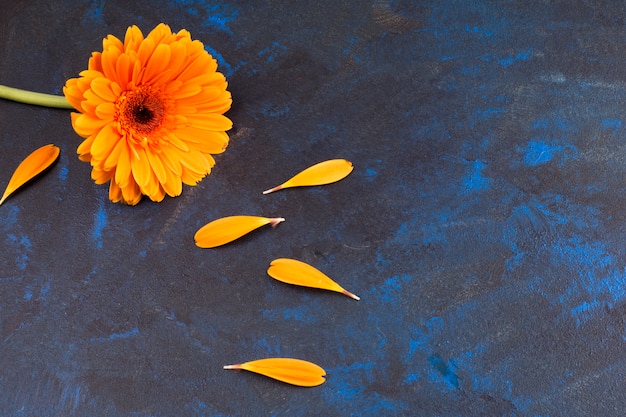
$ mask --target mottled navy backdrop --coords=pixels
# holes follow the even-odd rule
[[[34,148],[51,142],[61,147],[60,161],[45,175],[11,197],[0,208],[0,415],[5,416],[471,416],[623,416],[626,403],[626,207],[626,8],[621,1],[596,0],[526,1],[231,1],[22,0],[3,3],[0,15],[0,84],[58,94],[67,78],[75,77],[108,33],[123,37],[126,27],[135,23],[147,32],[161,21],[190,31],[218,61],[233,94],[231,143],[208,178],[178,198],[130,207],[108,202],[106,186],[93,185],[88,164],[78,161],[75,152],[81,140],[72,130],[68,112],[0,101],[0,187],[4,187],[17,164]],[[296,388],[251,373],[222,370],[222,365],[271,356],[290,356],[311,360],[327,369],[327,383],[315,388]],[[192,240],[196,229],[211,220],[236,213],[287,218],[277,229],[265,228],[231,245],[213,250],[198,249]],[[358,302],[338,294],[298,288],[271,280],[265,272],[270,260],[290,256],[313,264],[362,298]],[[356,167],[350,177],[333,185],[260,194],[308,165],[330,158],[348,158]]]

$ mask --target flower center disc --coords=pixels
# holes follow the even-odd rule
[[[118,105],[118,119],[123,129],[127,131],[145,135],[149,134],[161,126],[164,114],[164,104],[160,97],[148,88],[143,88],[137,90],[128,92]]]

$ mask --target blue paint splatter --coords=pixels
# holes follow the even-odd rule
[[[523,150],[525,154],[524,161],[528,166],[536,166],[544,164],[551,161],[555,155],[563,152],[564,148],[563,146],[555,145],[551,145],[539,140],[535,140],[528,143],[527,147]]]
[[[414,333],[417,333],[417,338],[411,338],[409,342],[409,351],[406,360],[407,362],[411,360],[416,353],[426,353],[430,351],[429,344],[433,334],[437,334],[443,329],[444,325],[443,319],[438,316],[433,316],[425,323],[425,329],[416,329]]]
[[[82,19],[82,23],[84,24],[103,23],[102,15],[105,4],[105,0],[92,0],[90,8],[84,14]]]
[[[398,298],[402,290],[403,285],[411,281],[411,276],[407,275],[400,276],[394,276],[387,279],[385,281],[375,292],[377,293],[379,298],[384,302],[394,305],[398,302]]]
[[[513,57],[512,56],[508,56],[510,57],[503,58],[499,60],[500,65],[505,68],[509,67],[510,66],[515,62]]]
[[[471,167],[469,171],[462,181],[462,184],[465,190],[471,192],[483,190],[490,188],[490,179],[483,175],[483,171],[487,166],[484,162],[480,160],[475,160]]]
[[[382,271],[383,271],[389,266],[390,262],[379,250],[376,255],[376,266]]]
[[[20,208],[15,205],[10,205],[7,211],[3,205],[3,210],[0,211],[0,228],[3,230],[11,230],[17,222],[18,215],[20,212]],[[7,205],[7,203],[4,204]]]
[[[403,401],[383,395],[371,388],[367,389],[360,381],[366,381],[366,385],[372,385],[376,379],[380,382],[381,376],[376,373],[380,366],[372,361],[365,363],[360,363],[345,367],[337,367],[328,369],[328,373],[333,377],[328,379],[327,383],[330,389],[325,391],[326,401],[330,403],[337,403],[337,406],[344,410],[345,404],[350,404],[353,409],[358,410],[367,410],[369,415],[404,415],[409,409]]]
[[[46,282],[41,288],[39,294],[39,298],[37,299],[44,301],[51,287],[49,282]]]
[[[29,301],[32,299],[33,295],[32,290],[29,285],[29,287],[27,287],[23,298],[25,299],[23,300]]]
[[[275,356],[281,355],[281,350],[279,342],[273,337],[270,341],[267,337],[263,337],[253,342],[255,350],[262,352],[269,355],[277,355]]]
[[[318,321],[315,317],[316,315],[311,313],[311,308],[307,306],[302,306],[293,308],[271,309],[265,309],[261,310],[261,315],[265,318],[272,321],[277,320],[296,320],[296,321],[309,324]]]
[[[94,240],[96,241],[96,245],[98,249],[101,249],[103,245],[102,236],[103,229],[106,227],[107,219],[107,215],[105,209],[104,203],[105,202],[101,201],[97,211],[94,216],[94,226],[92,235]]]
[[[367,167],[365,173],[365,179],[369,182],[373,181],[378,175],[378,171],[372,168]]]
[[[232,36],[232,32],[228,25],[235,20],[239,13],[239,11],[226,4],[208,4],[208,2],[201,0],[173,0],[173,3],[183,7],[186,12],[193,16],[198,16],[202,10],[206,15],[206,19],[201,23],[203,27],[215,29],[226,33]]]
[[[290,112],[290,107],[287,105],[281,105],[272,103],[268,103],[263,105],[261,109],[262,114],[267,117],[271,118],[275,118],[283,116]]]
[[[271,45],[259,51],[257,54],[258,58],[265,57],[268,63],[274,62],[275,58],[283,54],[287,49],[286,47],[282,45],[278,42],[273,42]]]
[[[208,16],[204,23],[204,26],[212,27],[232,35],[232,32],[228,25],[235,20],[239,13],[239,10],[228,10],[227,6],[218,4],[207,6],[206,2],[202,1],[198,4],[202,4],[206,9]]]
[[[585,301],[571,309],[571,315],[575,318],[576,322],[576,326],[578,327],[589,320],[595,316],[594,310],[595,310],[602,305],[598,301],[594,301],[590,302]]]
[[[616,267],[616,259],[614,255],[607,251],[602,242],[591,242],[580,236],[573,237],[556,242],[551,249],[554,260],[566,270],[571,272],[572,280],[568,288],[557,297],[558,302],[570,308],[570,316],[565,318],[574,318],[577,327],[598,316],[597,310],[623,302],[626,298],[626,270]]]
[[[485,120],[490,118],[496,115],[499,115],[504,114],[505,110],[501,108],[495,108],[491,109],[485,109],[480,112],[480,115],[481,119]]]
[[[15,258],[16,263],[19,269],[23,270],[27,267],[29,259],[29,253],[31,249],[32,245],[28,237],[22,234],[19,238],[13,234],[9,234],[6,239],[14,246],[18,247],[20,251]]]
[[[547,118],[543,118],[533,122],[533,127],[535,130],[542,129],[547,129],[548,127],[548,122]]]
[[[437,371],[444,380],[454,388],[458,388],[458,377],[453,371],[451,367],[438,355],[431,355],[428,359],[428,361],[433,368]]]
[[[418,382],[420,378],[420,377],[418,374],[414,373],[409,373],[406,378],[405,380],[407,384],[412,385]]]
[[[530,141],[522,151],[524,154],[524,163],[528,166],[534,167],[548,163],[554,160],[558,157],[559,166],[579,153],[573,145],[561,145],[555,140],[534,139]]]

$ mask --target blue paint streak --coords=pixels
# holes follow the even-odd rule
[[[105,209],[104,203],[105,202],[101,201],[97,211],[94,216],[94,226],[92,236],[96,243],[97,248],[100,249],[103,247],[102,234],[103,230],[106,226],[107,220],[107,215]]]
[[[517,62],[523,62],[532,59],[532,54],[530,49],[526,51],[522,52],[502,58],[498,59],[499,64],[503,67],[506,68],[512,65]]]
[[[604,130],[615,130],[621,127],[622,123],[620,119],[603,119],[601,123],[601,128]]]
[[[496,33],[490,29],[477,26],[471,26],[466,24],[464,27],[465,32],[481,35],[483,35],[487,37],[491,37]]]
[[[130,331],[122,333],[114,333],[108,336],[109,340],[113,340],[120,339],[128,338],[134,336],[135,336],[139,333],[139,329],[138,328],[134,328],[130,330]]]
[[[59,170],[58,177],[61,181],[63,181],[67,180],[68,174],[69,171],[67,166],[64,166]]]
[[[93,341],[96,341],[103,342],[129,338],[135,336],[139,334],[139,329],[135,327],[128,331],[123,333],[113,333],[108,336],[109,337],[98,337],[92,338],[89,340]]]
[[[218,51],[205,44],[204,48],[211,56],[217,60],[218,64],[218,71],[222,73],[227,77],[229,77],[236,73],[238,69],[245,65],[246,63],[245,61],[241,61],[233,68]]]

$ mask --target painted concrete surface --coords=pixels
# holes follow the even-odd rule
[[[623,416],[626,378],[626,129],[626,7],[617,1],[364,1],[268,2],[63,0],[55,3],[37,1],[14,1],[0,12],[0,84],[58,94],[66,79],[77,75],[108,33],[121,37],[133,23],[147,31],[160,22],[189,30],[217,60],[233,95],[231,142],[210,176],[177,198],[130,207],[109,203],[106,186],[92,184],[88,165],[77,160],[75,150],[81,139],[71,129],[68,112],[0,101],[0,183],[5,184],[21,159],[36,147],[52,142],[61,147],[61,157],[49,172],[9,198],[0,208],[0,410],[2,416],[534,416]],[[292,356],[312,361],[327,369],[327,383],[311,389],[293,387],[249,373],[222,370],[223,365],[272,356]],[[204,250],[195,247],[192,234],[208,221],[237,213],[287,218],[276,229],[264,228],[222,249]],[[265,273],[270,260],[289,256],[312,264],[361,297],[360,302],[332,293],[293,287],[271,280]],[[348,158],[356,168],[347,179],[332,185],[261,194],[309,165],[329,158]]]

